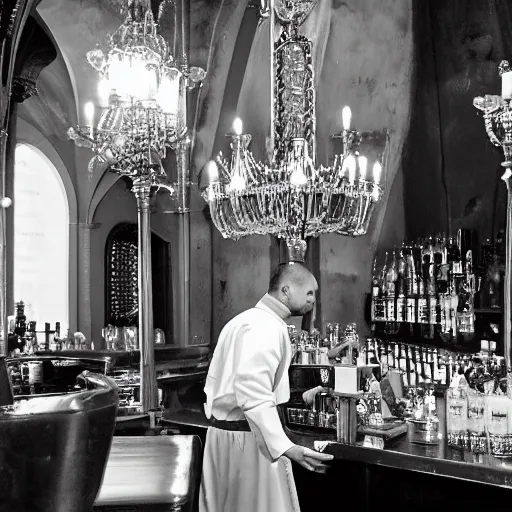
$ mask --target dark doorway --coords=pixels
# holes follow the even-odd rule
[[[138,262],[137,250],[138,246],[137,225],[130,223],[120,223],[112,229],[107,239],[105,257],[105,308],[105,325],[109,324],[120,327],[138,324],[138,280],[137,276]],[[170,262],[170,248],[168,243],[156,234],[152,233],[151,242],[154,327],[162,329],[166,338],[166,343],[173,343],[173,324],[172,281]]]

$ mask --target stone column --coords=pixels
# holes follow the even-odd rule
[[[7,329],[6,294],[7,273],[6,264],[6,215],[4,207],[0,207],[0,356],[5,356],[7,351]],[[4,198],[5,180],[5,159],[7,148],[8,133],[4,129],[0,129],[0,154],[3,160],[2,167],[3,171],[0,181],[0,197]],[[0,199],[0,206],[2,203],[2,199]]]
[[[178,257],[176,270],[177,282],[177,302],[173,305],[176,311],[175,315],[175,325],[177,328],[175,339],[178,345],[185,346],[190,343],[190,224],[189,155],[189,150],[190,146],[189,139],[187,137],[179,143],[176,149],[176,157],[178,173],[178,186],[177,190],[178,202]]]
[[[88,341],[96,341],[96,345],[99,340],[92,340],[92,326],[91,303],[91,270],[90,266],[91,244],[91,230],[98,226],[96,223],[78,223],[78,250],[77,261],[78,267],[77,292],[78,296],[77,327],[78,331],[82,332]],[[71,230],[76,225],[71,223]]]
[[[138,219],[138,299],[139,327],[138,332],[139,338],[141,385],[141,400],[144,414],[158,406],[158,392],[155,367],[154,346],[153,310],[152,289],[151,249],[150,208],[151,182],[140,179],[134,181],[132,189],[137,199]]]

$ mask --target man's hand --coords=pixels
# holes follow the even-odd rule
[[[309,405],[313,405],[315,400],[315,396],[320,392],[328,392],[328,388],[320,386],[311,389],[303,393],[302,397],[305,403]]]
[[[327,468],[324,462],[329,461],[333,459],[333,455],[320,453],[303,446],[295,445],[284,453],[285,456],[301,465],[308,470],[320,473],[325,473]]]

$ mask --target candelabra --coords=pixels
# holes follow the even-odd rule
[[[188,68],[186,54],[180,63],[175,62],[163,37],[157,33],[157,26],[148,2],[136,0],[131,3],[125,22],[110,38],[106,54],[99,47],[87,53],[87,60],[102,78],[99,86],[100,106],[105,105],[96,126],[93,103],[85,104],[86,127],[69,128],[68,135],[78,146],[87,147],[96,153],[89,165],[89,171],[107,167],[113,172],[131,179],[138,209],[138,291],[139,343],[141,354],[141,399],[144,413],[158,406],[154,359],[151,262],[150,200],[153,191],[164,188],[177,196],[179,214],[188,212],[186,191],[189,183],[189,139],[187,125],[187,91],[203,80],[206,71],[195,67]],[[169,183],[162,162],[169,148],[176,152],[178,183]],[[182,299],[186,302],[188,298],[184,290]],[[182,34],[185,23],[182,16]]]
[[[508,61],[502,61],[499,66],[499,73],[502,79],[502,95],[489,95],[474,98],[474,106],[483,112],[485,128],[490,140],[494,145],[502,147],[505,159],[501,164],[505,169],[502,179],[506,183],[507,189],[506,254],[503,315],[504,321],[503,329],[504,335],[504,353],[507,369],[507,395],[512,398],[512,302],[512,180],[512,109],[511,105],[512,95],[512,71]]]
[[[314,73],[312,57],[312,42],[298,31],[317,1],[292,0],[264,2],[262,14],[269,18],[271,49],[270,67],[271,83],[271,129],[267,144],[268,163],[257,162],[249,149],[252,136],[243,133],[241,119],[235,119],[230,143],[231,156],[228,160],[221,154],[204,167],[200,180],[203,198],[208,202],[213,223],[225,238],[237,239],[249,235],[273,235],[286,240],[291,259],[303,260],[307,246],[306,239],[325,233],[358,236],[366,234],[375,205],[382,195],[380,180],[389,143],[388,131],[361,133],[350,128],[351,112],[348,106],[342,112],[343,132],[332,137],[342,142],[342,152],[335,156],[331,166],[316,165],[316,123]],[[279,38],[274,44],[274,19],[276,15],[283,29]],[[372,166],[373,176],[368,180],[368,165]]]

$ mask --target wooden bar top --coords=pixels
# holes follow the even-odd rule
[[[162,505],[171,506],[179,510],[192,510],[194,498],[200,477],[200,439],[196,436],[177,435],[172,436],[114,437],[103,480],[95,505],[95,511],[105,507],[148,505]]]

